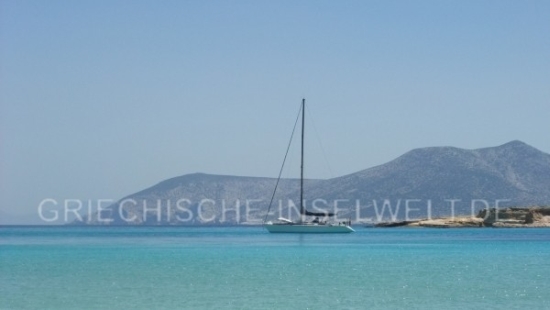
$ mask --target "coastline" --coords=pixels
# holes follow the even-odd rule
[[[481,210],[475,217],[467,216],[457,216],[432,219],[420,219],[390,222],[375,223],[374,227],[380,228],[397,227],[415,227],[438,228],[481,228],[485,227],[504,228],[550,228],[550,207],[513,207],[502,209],[494,208]]]

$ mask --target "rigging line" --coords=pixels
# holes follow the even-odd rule
[[[306,104],[306,108],[309,115],[312,115],[308,118],[310,119],[315,132],[316,136],[318,142],[323,155],[323,157],[328,168],[331,178],[335,177],[332,169],[327,158],[325,150],[322,143],[314,120],[315,118],[312,112]]]
[[[275,196],[278,186],[284,167],[291,145],[295,131],[300,115],[300,113],[303,113],[302,108],[300,104],[300,108],[297,116],[295,122],[291,135],[287,148],[283,161],[275,186],[269,205],[268,210],[264,218],[263,224],[264,223],[265,225],[268,216]]]

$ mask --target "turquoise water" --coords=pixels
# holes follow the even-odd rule
[[[270,234],[258,227],[234,228],[119,227],[0,227],[0,309],[293,309],[524,309],[550,309],[550,229],[372,229],[358,227],[356,233],[339,235],[298,235]]]

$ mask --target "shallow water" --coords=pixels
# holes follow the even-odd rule
[[[0,227],[0,308],[57,309],[131,308],[136,309],[395,309],[480,309],[524,308],[543,309],[550,307],[550,229],[425,229],[403,228],[372,229],[357,227],[354,234],[324,235],[270,234],[260,227],[199,228],[157,227]]]

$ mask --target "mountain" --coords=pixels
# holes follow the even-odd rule
[[[449,216],[452,212],[450,200],[454,200],[454,214],[476,214],[480,207],[494,206],[498,199],[499,206],[528,206],[540,204],[548,204],[550,200],[550,155],[542,152],[520,141],[513,141],[500,146],[473,150],[468,150],[451,147],[436,147],[415,149],[386,164],[341,177],[332,179],[312,189],[311,196],[332,200],[342,197],[363,202],[370,202],[373,209],[372,200],[378,200],[378,210],[383,200],[389,200],[395,209],[398,200],[405,204],[408,199],[414,208],[423,208],[425,212],[419,212],[419,216],[427,216],[427,201],[431,201],[431,216]],[[363,207],[361,214],[369,215],[376,214],[376,209],[369,212],[369,205]],[[401,204],[400,209],[405,208]]]
[[[120,225],[131,224],[162,225],[171,224],[198,225],[202,224],[213,225],[219,225],[240,223],[259,224],[265,214],[277,180],[272,178],[213,175],[195,173],[166,180],[146,189],[123,198],[113,205],[103,211],[94,213],[91,217],[84,218],[84,222],[91,224],[111,224]],[[299,179],[281,179],[278,185],[278,196],[294,192],[299,186]],[[305,185],[312,185],[321,181],[315,180],[305,180]]]
[[[520,141],[513,141],[500,146],[471,150],[449,147],[434,147],[415,149],[385,164],[340,177],[326,180],[306,180],[304,197],[308,208],[333,210],[337,212],[339,218],[349,218],[357,222],[375,222],[387,220],[471,214],[476,214],[480,209],[497,206],[522,206],[545,205],[550,203],[550,155],[540,151]],[[83,220],[86,224],[182,224],[187,225],[212,224],[259,224],[266,214],[276,181],[272,178],[244,177],[197,174],[190,174],[167,180],[149,188],[124,198],[105,210]],[[299,198],[299,179],[281,179],[269,219],[273,219],[280,216],[296,218]],[[105,217],[112,221],[104,222]]]

